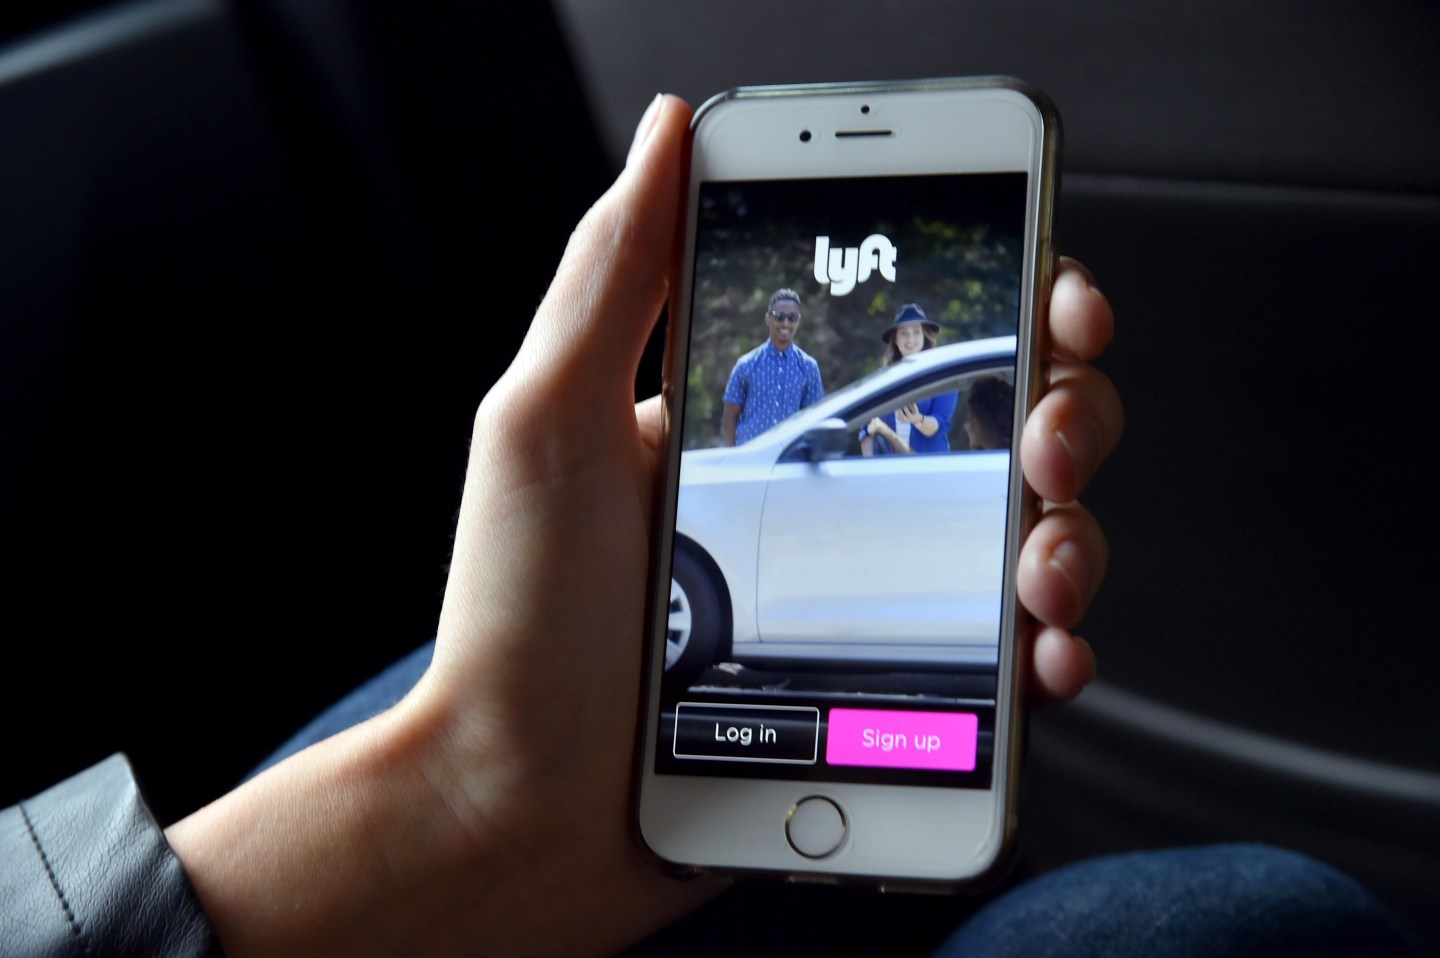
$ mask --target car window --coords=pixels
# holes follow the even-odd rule
[[[914,436],[913,452],[926,454],[963,453],[1008,448],[1014,407],[1013,370],[1009,367],[993,367],[976,370],[971,369],[918,387],[850,411],[846,418],[849,439],[846,457],[865,457],[869,423],[878,417],[904,438],[905,431],[896,411],[912,404],[920,411],[934,409],[938,419],[948,414],[949,426],[944,441]],[[869,455],[883,455],[891,452],[881,429],[869,444]],[[973,420],[971,430],[966,429],[967,417]],[[978,441],[971,441],[971,431],[975,433]]]

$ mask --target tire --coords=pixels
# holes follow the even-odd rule
[[[677,547],[673,555],[670,603],[665,655],[665,670],[667,682],[688,685],[713,663],[718,649],[722,621],[717,590],[713,579],[702,563],[686,550]]]

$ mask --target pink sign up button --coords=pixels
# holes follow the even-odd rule
[[[968,713],[869,710],[836,708],[829,711],[826,762],[832,765],[928,769],[954,771],[973,771],[977,762],[978,716]]]

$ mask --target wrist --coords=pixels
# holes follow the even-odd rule
[[[456,814],[442,793],[448,775],[434,727],[419,715],[397,708],[307,749],[167,829],[167,837],[184,866],[229,958],[259,955],[395,954],[407,948],[416,938],[415,920],[431,914],[455,883],[473,888],[486,877],[473,863],[485,858],[489,834],[473,825],[476,817]]]
[[[422,686],[397,707],[298,754],[166,830],[229,957],[272,956],[465,955],[481,948],[492,953],[610,954],[713,895],[720,887],[707,882],[676,882],[661,873],[634,840],[624,804],[629,778],[626,763],[608,762],[585,776],[589,789],[550,779],[541,769],[517,760],[494,717],[459,709],[454,695],[422,680]]]

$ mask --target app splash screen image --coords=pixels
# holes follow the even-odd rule
[[[701,184],[684,410],[656,770],[662,773],[980,787],[990,786],[1003,565],[1027,183],[1022,172]]]

